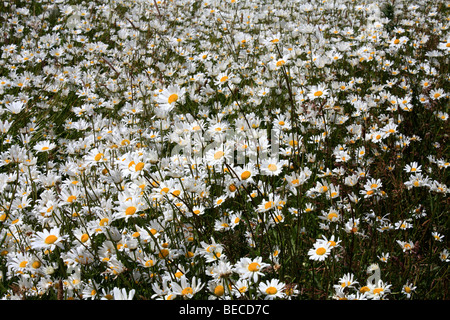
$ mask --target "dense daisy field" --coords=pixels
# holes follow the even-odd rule
[[[145,300],[270,299],[294,300],[375,299],[449,299],[449,100],[450,4],[444,1],[258,0],[17,0],[0,2],[0,299],[70,300],[123,299]]]

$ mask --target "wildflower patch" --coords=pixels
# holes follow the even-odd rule
[[[448,226],[449,160],[448,138],[450,37],[448,33],[450,5],[428,0],[310,1],[249,0],[223,1],[176,0],[168,1],[65,1],[3,1],[0,5],[0,291],[1,299],[158,300],[191,301],[179,313],[212,316],[216,310],[194,304],[193,300],[424,299],[448,299]],[[229,305],[220,314],[269,313],[268,304]]]

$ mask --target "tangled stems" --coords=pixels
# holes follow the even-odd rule
[[[396,1],[388,6],[373,0],[355,3],[308,1],[289,2],[276,0],[219,2],[177,1],[154,2],[42,1],[28,8],[3,2],[2,9],[0,100],[0,243],[2,255],[2,298],[17,298],[18,283],[29,298],[48,297],[66,299],[107,299],[124,288],[140,299],[374,299],[445,298],[448,269],[448,220],[444,209],[448,192],[447,125],[448,117],[448,41],[446,19],[450,7],[427,0],[416,2]],[[368,270],[379,270],[385,288],[367,286]],[[38,235],[61,236],[58,249],[47,255],[50,245]],[[342,289],[341,284],[351,279],[355,283]],[[30,278],[34,287],[25,287]],[[36,259],[42,267],[32,267]],[[49,272],[54,265],[61,271]]]

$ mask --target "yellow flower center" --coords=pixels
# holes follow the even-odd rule
[[[125,211],[125,214],[128,215],[133,215],[136,211],[136,207],[132,206],[128,207]]]
[[[220,80],[220,82],[224,82],[228,80],[228,76],[223,76]]]
[[[145,265],[146,267],[150,267],[154,265],[153,259],[152,261],[151,259],[147,261],[146,260]]]
[[[268,167],[269,170],[273,172],[277,170],[278,169],[276,165],[274,164],[269,164]]]
[[[326,249],[322,247],[321,247],[317,249],[316,252],[317,255],[324,255],[326,253]]]
[[[83,242],[84,243],[85,242],[89,239],[89,235],[87,234],[83,234],[80,239],[82,243]]]
[[[167,187],[165,187],[161,189],[160,194],[165,194],[169,192],[169,188]]]
[[[278,62],[277,60],[276,66],[279,67],[285,64],[285,61],[283,60],[279,60]]]
[[[248,270],[252,272],[255,272],[259,270],[260,266],[260,264],[256,262],[252,262],[254,263],[250,263],[248,266]]]
[[[251,174],[251,172],[249,171],[244,171],[243,173],[242,171],[241,178],[243,180],[245,180],[249,178]]]
[[[95,161],[100,161],[104,154],[102,153],[98,153],[94,158]]]
[[[143,169],[145,164],[142,162],[138,162],[140,163],[136,164],[135,169],[135,171],[139,171]]]
[[[162,258],[167,257],[165,256],[169,255],[169,250],[167,249],[162,249],[161,251],[160,249],[159,257]]]
[[[224,287],[222,285],[218,285],[214,290],[214,294],[218,296],[222,296],[224,293]]]
[[[178,95],[176,94],[171,94],[168,99],[168,103],[171,104],[177,101],[178,99]]]
[[[328,213],[327,219],[328,217],[328,220],[332,221],[333,219],[337,219],[338,217],[337,213],[333,212],[329,214]]]
[[[266,293],[270,295],[273,295],[277,293],[277,289],[274,287],[269,287],[266,289]]]
[[[222,151],[217,151],[214,155],[214,159],[217,160],[224,156],[224,152]]]
[[[270,201],[266,203],[264,207],[266,208],[264,209],[270,209],[274,204],[274,202]]]
[[[187,287],[182,290],[182,295],[194,294],[193,293],[193,289],[191,287]]]
[[[320,97],[323,93],[323,92],[319,90],[320,91],[316,91],[314,94],[315,97]]]
[[[383,288],[375,288],[373,291],[374,294],[379,294],[383,292],[384,291]]]
[[[363,293],[370,291],[369,287],[365,286],[364,286],[360,288],[360,292]]]
[[[53,244],[58,238],[54,235],[50,235],[43,241],[47,244]]]

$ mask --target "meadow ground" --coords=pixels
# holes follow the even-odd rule
[[[20,0],[0,2],[0,297],[4,300],[94,300],[98,299],[175,300],[325,300],[344,299],[399,300],[443,300],[449,298],[449,148],[449,4],[442,1],[259,0],[118,0],[92,1],[70,0]]]

